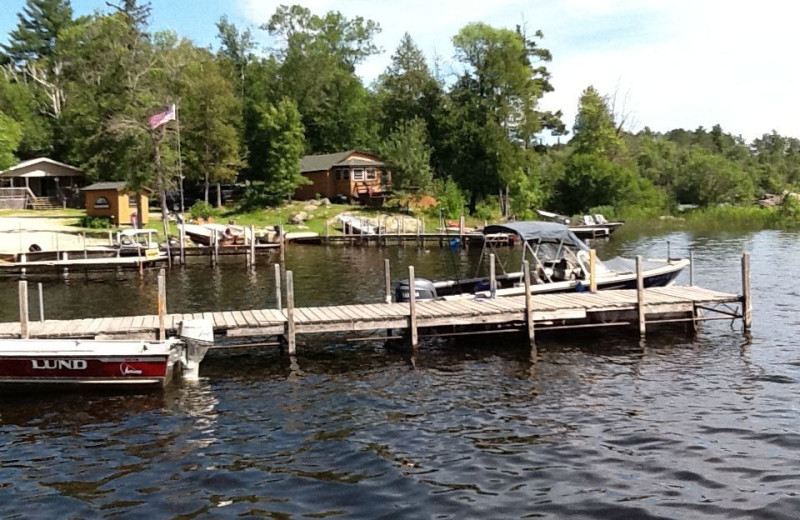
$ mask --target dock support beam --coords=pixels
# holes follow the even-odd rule
[[[159,329],[159,339],[163,341],[166,337],[165,322],[167,301],[166,298],[166,287],[165,272],[163,268],[161,268],[158,277],[158,301],[157,306]]]
[[[416,350],[418,343],[417,316],[416,313],[416,298],[415,275],[415,271],[414,266],[408,266],[409,280],[409,323],[411,347]]]
[[[20,331],[20,337],[23,339],[29,339],[29,319],[28,296],[28,286],[27,281],[21,280],[19,283],[19,309]]]
[[[292,356],[296,354],[296,340],[294,314],[294,303],[293,280],[293,275],[292,271],[286,271],[286,294],[287,304],[286,313],[287,317],[286,332],[286,339],[289,355]]]
[[[741,261],[742,265],[742,313],[744,328],[744,332],[747,333],[750,331],[752,323],[752,309],[751,292],[750,269],[750,254],[745,252],[742,257]]]
[[[523,270],[525,290],[525,318],[529,344],[531,347],[535,347],[535,333],[533,312],[531,291],[530,272],[529,262],[527,260],[523,262]]]
[[[45,320],[44,304],[43,295],[43,285],[40,281],[38,284],[38,294],[39,308],[40,322],[44,322]]]
[[[392,303],[391,286],[391,273],[390,262],[389,258],[384,260],[385,284],[385,303],[390,304]]]
[[[637,292],[637,300],[638,324],[640,336],[646,336],[645,306],[645,299],[642,265],[642,259],[641,255],[636,255],[636,270]]]

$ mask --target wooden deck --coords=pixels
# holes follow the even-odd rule
[[[532,311],[535,327],[543,329],[601,326],[632,320],[636,322],[638,310],[636,289],[591,293],[569,293],[537,295],[532,298]],[[293,311],[293,329],[296,334],[341,333],[387,329],[408,330],[411,326],[409,303],[374,303],[315,307],[295,307]],[[439,327],[471,327],[495,324],[524,327],[526,315],[524,296],[490,299],[473,299],[416,302],[416,326],[421,332]],[[156,337],[159,331],[159,316],[153,314],[140,316],[104,317],[68,320],[29,321],[28,326],[29,338]],[[289,328],[289,312],[285,309],[253,309],[245,310],[176,314],[165,314],[165,330],[174,335],[183,319],[206,319],[213,323],[215,334],[230,337],[261,336],[285,336]],[[651,288],[644,291],[646,323],[668,322],[678,314],[693,316],[697,307],[712,307],[723,304],[738,304],[743,301],[741,296],[695,287],[674,286],[663,288]],[[0,338],[19,338],[21,329],[18,322],[2,322],[0,326]],[[730,311],[728,319],[740,318],[741,314]]]

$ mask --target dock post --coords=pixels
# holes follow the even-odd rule
[[[166,309],[167,302],[166,297],[166,287],[165,272],[163,268],[161,268],[158,275],[158,301],[157,305],[159,329],[159,339],[163,341],[166,337],[165,325]]]
[[[529,263],[526,259],[523,263],[525,294],[525,319],[529,343],[530,347],[535,347],[535,329],[532,304],[530,273],[530,268]]]
[[[184,227],[181,224],[179,235],[180,245],[179,243],[180,261],[181,265],[185,265],[185,240],[186,236]]]
[[[489,257],[490,279],[490,297],[495,299],[497,292],[496,268],[495,263],[495,255],[490,253]]]
[[[251,269],[255,270],[256,264],[256,247],[255,249],[256,241],[255,234],[254,225],[250,225],[250,263]]]
[[[88,257],[87,245],[86,240],[86,234],[84,231],[82,234],[83,251],[84,259],[87,259]]]
[[[694,259],[693,250],[690,250],[689,255],[690,264],[689,267],[689,284],[690,286],[694,286]]]
[[[421,236],[421,228],[420,219],[416,219],[416,236],[418,247],[422,245]]]
[[[289,355],[296,355],[296,340],[295,333],[294,310],[293,276],[292,271],[288,270],[286,274],[287,317],[286,334],[286,339],[288,347]]]
[[[596,264],[597,257],[596,254],[596,250],[593,248],[589,250],[589,260],[590,292],[594,293],[597,292]]]
[[[414,266],[408,266],[409,278],[409,309],[410,315],[409,323],[411,344],[412,348],[416,350],[418,343],[417,318],[416,313],[416,298],[415,275]]]
[[[29,330],[28,326],[29,320],[28,295],[28,288],[27,281],[21,280],[19,283],[19,309],[20,331],[20,337],[23,339],[29,339]]]
[[[330,226],[329,220],[326,217],[325,226],[325,235],[326,239],[328,239],[330,234],[329,230]]]
[[[108,238],[109,246],[113,246],[114,244],[112,236],[112,232],[110,229],[108,232]]]
[[[645,298],[641,255],[636,255],[636,270],[637,292],[637,301],[638,323],[640,336],[645,336],[646,332],[645,307]]]
[[[40,281],[38,284],[38,294],[39,308],[40,322],[44,322],[45,320],[44,308],[43,295],[43,285]]]
[[[749,332],[752,324],[752,310],[751,291],[750,268],[750,254],[746,252],[742,256],[741,262],[742,266],[742,314],[745,334]]]
[[[391,277],[390,262],[389,258],[384,260],[385,284],[385,303],[389,304],[392,303],[391,286]]]
[[[279,254],[281,264],[285,264],[285,242],[284,229],[282,225],[279,225],[278,228],[279,251],[280,255]]]
[[[279,263],[274,264],[275,282],[275,294],[276,298],[277,310],[282,310],[282,302],[281,279],[281,268]]]

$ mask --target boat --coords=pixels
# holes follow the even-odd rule
[[[579,238],[586,239],[606,238],[625,223],[622,221],[608,221],[603,214],[587,215],[583,215],[582,219],[576,223],[572,222],[570,218],[559,214],[542,210],[537,210],[537,214],[546,220],[546,221],[560,223],[568,226],[571,231]]]
[[[490,225],[484,228],[484,234],[489,235],[506,233],[515,235],[523,248],[520,270],[497,275],[495,289],[491,288],[489,276],[478,276],[464,279],[432,280],[417,278],[414,282],[416,299],[450,299],[470,297],[512,296],[525,294],[523,263],[530,257],[531,294],[579,291],[590,289],[590,248],[565,225],[551,222],[533,221],[523,221],[504,224]],[[595,260],[595,273],[598,290],[628,289],[637,287],[635,260],[617,257],[607,261]],[[689,259],[648,259],[643,262],[643,281],[645,287],[661,287],[671,285],[683,269],[689,265]],[[410,290],[409,280],[401,280],[394,285],[395,300],[399,302],[408,301]],[[495,250],[492,241],[485,241],[479,266],[483,264],[487,252]]]
[[[7,390],[22,386],[52,387],[72,385],[147,387],[164,387],[172,380],[174,367],[181,357],[180,339],[172,339],[163,341],[121,340],[13,339],[0,341],[0,386]]]
[[[182,367],[184,378],[197,379],[200,362],[213,342],[213,326],[205,320],[186,320],[181,323],[179,337],[162,340],[74,339],[10,339],[0,341],[0,389],[2,393],[71,388],[162,388],[169,384],[178,366]]]
[[[116,238],[116,243],[109,247],[117,252],[119,256],[129,256],[142,257],[150,259],[162,256],[166,259],[166,253],[161,253],[157,239],[157,231],[153,229],[126,229],[117,233]]]
[[[238,245],[243,245],[249,242],[249,229],[243,226],[208,223],[201,224],[179,223],[177,225],[178,231],[183,230],[183,233],[197,245],[214,246],[215,236],[219,246]]]

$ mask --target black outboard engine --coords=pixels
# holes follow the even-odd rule
[[[414,282],[415,298],[417,301],[424,300],[431,300],[437,298],[437,294],[433,284],[429,279],[415,278]],[[395,302],[408,302],[410,298],[410,285],[408,279],[404,279],[395,283]]]

